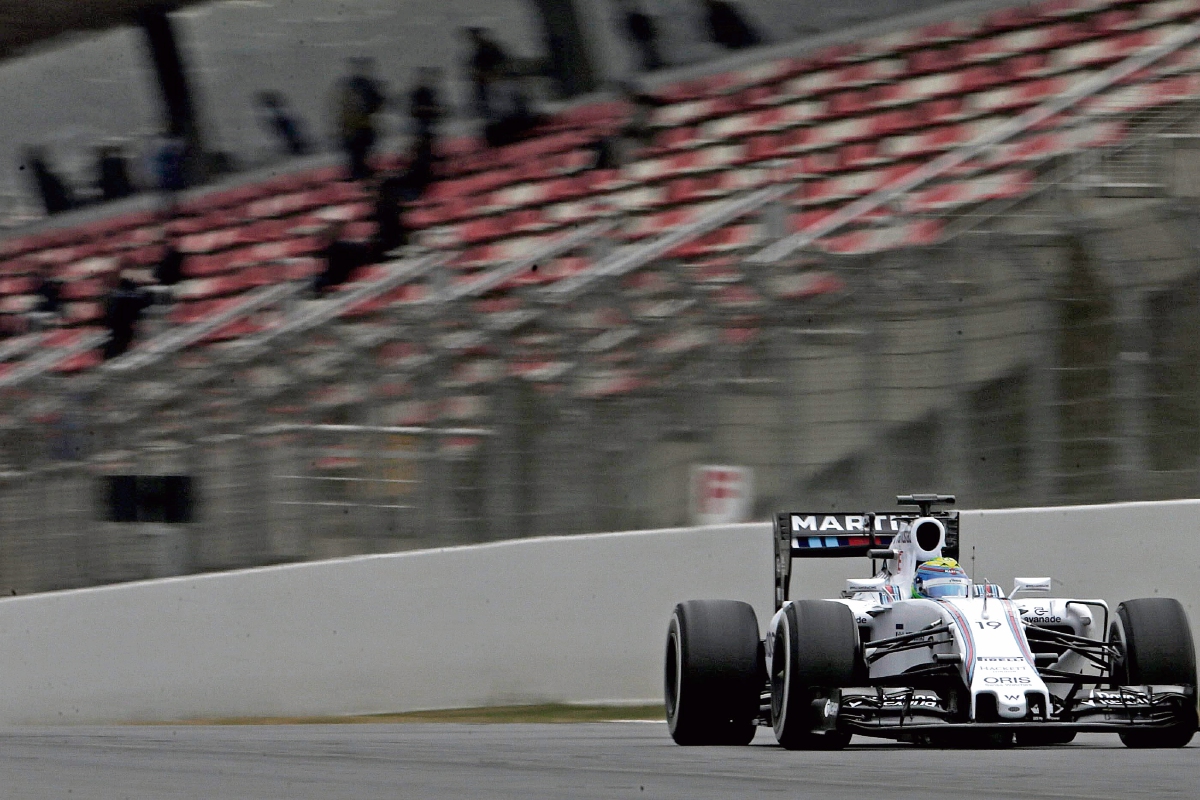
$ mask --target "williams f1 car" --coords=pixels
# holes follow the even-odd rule
[[[1197,730],[1196,657],[1187,617],[1179,601],[1163,598],[1127,600],[1112,613],[1103,599],[1049,598],[1050,578],[1021,578],[1007,595],[996,584],[975,584],[955,562],[959,546],[959,513],[935,508],[955,502],[951,495],[899,496],[900,504],[918,510],[889,513],[779,514],[775,520],[775,612],[762,639],[754,610],[747,602],[695,599],[677,605],[669,622],[665,663],[666,708],[670,734],[679,745],[749,744],[759,726],[771,726],[779,743],[790,750],[843,748],[854,734],[941,746],[1049,745],[1070,742],[1078,732],[1116,732],[1128,747],[1183,747]],[[858,557],[872,560],[874,577],[849,580],[837,600],[789,600],[793,558]]]

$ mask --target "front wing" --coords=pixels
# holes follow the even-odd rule
[[[1132,686],[1092,690],[1084,697],[1067,699],[1057,713],[1046,717],[1007,721],[963,722],[952,704],[933,692],[908,689],[893,691],[876,688],[833,690],[829,696],[814,702],[814,719],[819,720],[813,732],[839,731],[863,735],[899,739],[917,738],[935,732],[974,731],[978,732],[1030,730],[1073,732],[1124,732],[1136,729],[1168,728],[1179,724],[1181,709],[1196,706],[1195,688],[1187,686],[1160,685],[1156,686]]]

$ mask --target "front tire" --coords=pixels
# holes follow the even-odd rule
[[[755,735],[761,688],[766,680],[760,656],[759,628],[753,607],[743,602],[723,600],[692,600],[677,605],[669,623],[665,663],[665,693],[667,720],[672,739],[679,745],[748,745]]]
[[[1113,667],[1113,685],[1174,685],[1197,686],[1197,674],[1195,649],[1186,613],[1179,601],[1168,598],[1145,598],[1127,601],[1119,605],[1110,630],[1110,641],[1117,645],[1122,654]],[[1175,748],[1187,746],[1197,729],[1197,709],[1193,701],[1181,705],[1177,712],[1178,721],[1168,727],[1146,730],[1133,730],[1119,734],[1123,743],[1129,748]]]
[[[840,749],[850,742],[850,734],[836,731],[815,734],[812,730],[820,724],[820,698],[829,696],[830,690],[853,685],[862,659],[859,635],[851,610],[839,602],[801,599],[790,604],[785,609],[775,633],[770,670],[773,726],[778,742],[787,749]]]

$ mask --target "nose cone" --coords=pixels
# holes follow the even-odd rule
[[[1009,691],[1001,690],[996,692],[997,710],[999,716],[1003,719],[1025,719],[1028,709],[1025,693],[1020,691]]]

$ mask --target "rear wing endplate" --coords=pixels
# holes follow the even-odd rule
[[[927,516],[941,521],[947,530],[943,555],[957,559],[959,552],[959,512],[931,510],[926,513],[912,511],[852,513],[813,513],[791,512],[777,514],[774,521],[776,610],[780,609],[790,593],[791,559],[796,558],[827,558],[866,557],[871,550],[887,548],[895,535],[905,529],[916,519]]]

